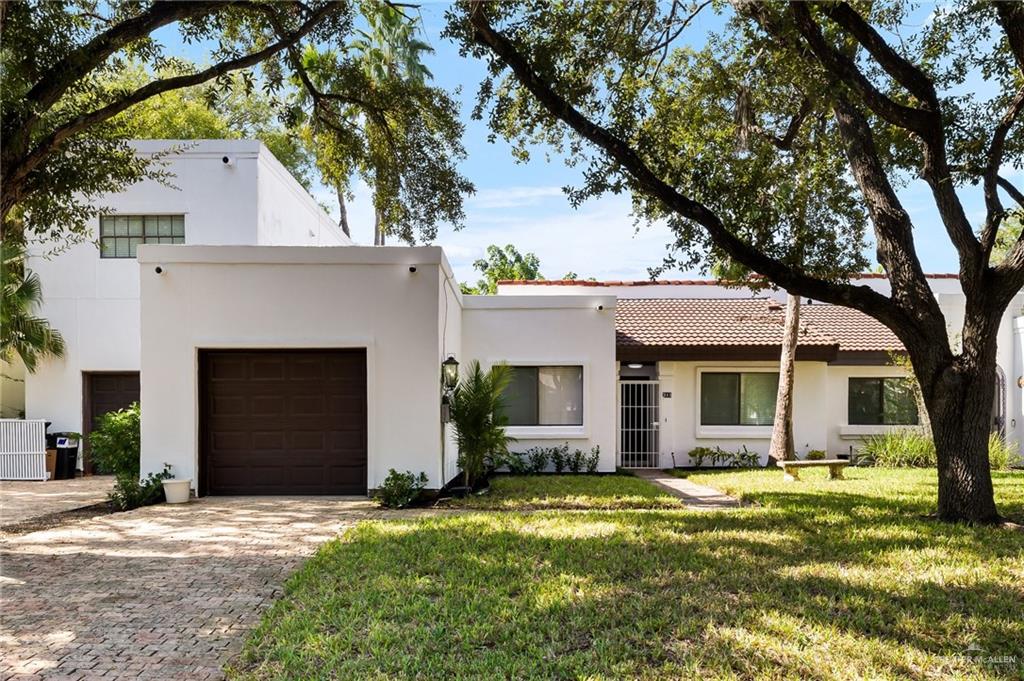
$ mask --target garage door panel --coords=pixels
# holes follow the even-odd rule
[[[202,351],[200,361],[203,395],[202,430],[203,460],[209,494],[362,494],[366,492],[366,359],[364,350],[311,351],[215,351]]]

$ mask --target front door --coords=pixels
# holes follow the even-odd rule
[[[619,411],[619,466],[626,468],[659,468],[660,438],[659,440],[660,403],[659,382],[652,380],[622,380],[619,384],[620,388]]]
[[[89,474],[102,471],[95,471],[90,457],[89,434],[98,424],[100,417],[109,412],[123,409],[140,400],[140,391],[139,372],[84,372],[83,377],[83,433],[84,437],[83,450],[83,459],[84,473]]]

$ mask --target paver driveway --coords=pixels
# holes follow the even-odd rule
[[[70,523],[61,527],[0,539],[0,678],[103,678],[200,679],[221,677],[221,667],[241,649],[246,632],[257,622],[262,609],[278,597],[283,580],[325,541],[359,520],[382,515],[368,501],[333,498],[208,498],[180,506],[162,505]]]

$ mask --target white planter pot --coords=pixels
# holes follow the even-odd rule
[[[167,503],[175,504],[176,503],[185,503],[189,501],[190,493],[190,479],[165,479],[162,483]]]

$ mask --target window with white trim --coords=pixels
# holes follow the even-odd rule
[[[583,425],[583,367],[579,365],[563,366],[511,366],[512,377],[503,397],[503,402],[509,426],[538,426]]]
[[[763,426],[773,424],[779,377],[778,372],[702,372],[700,383],[700,424],[706,426]]]
[[[100,217],[100,258],[135,258],[139,244],[185,244],[184,215],[106,215]]]

